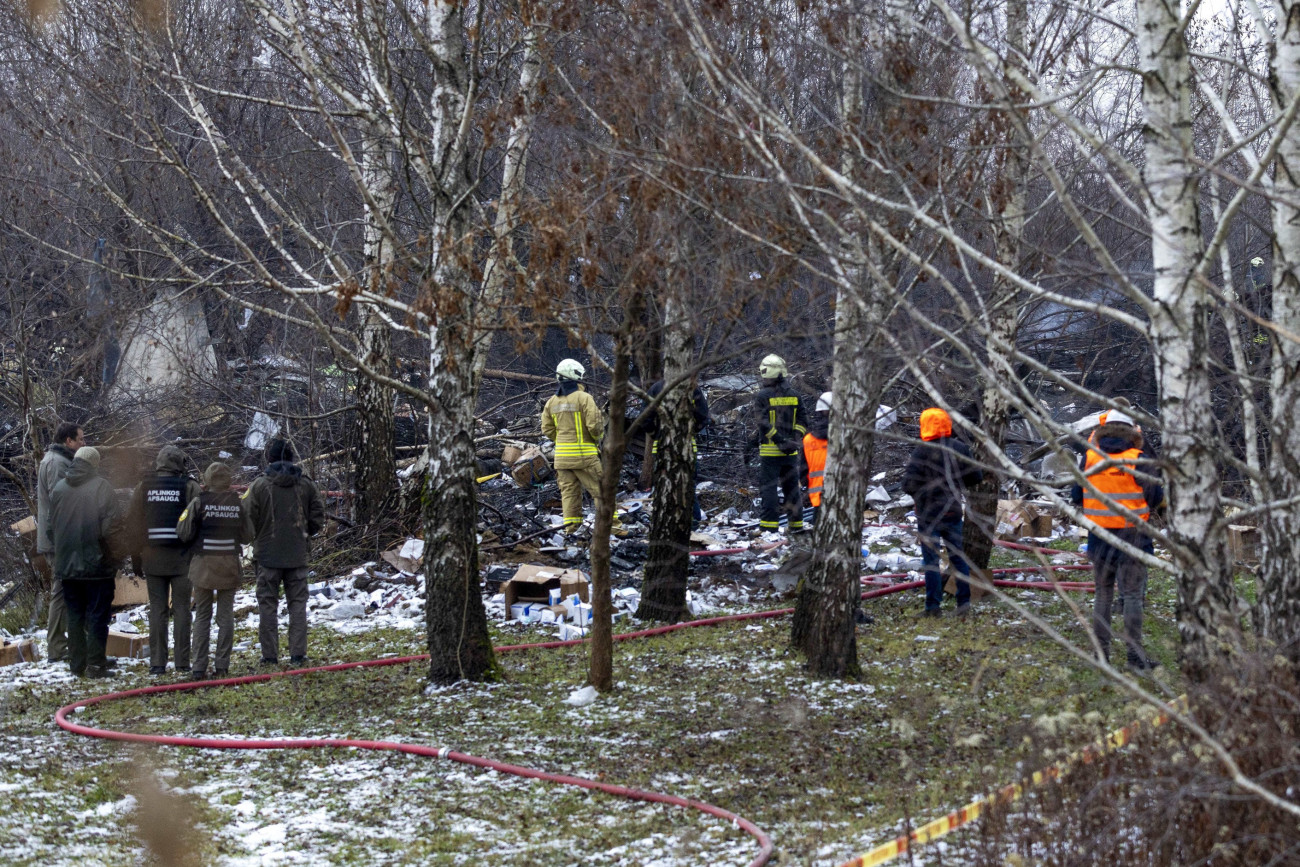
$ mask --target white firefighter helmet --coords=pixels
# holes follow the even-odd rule
[[[824,392],[819,397],[816,403],[815,412],[830,412],[832,407],[832,392]]]
[[[557,379],[562,380],[580,381],[584,379],[585,375],[585,369],[583,365],[574,359],[566,358],[557,365],[556,372]]]
[[[780,356],[771,354],[762,359],[759,368],[760,377],[764,379],[773,379],[787,375],[787,369],[786,364]]]
[[[1107,414],[1106,423],[1111,424],[1123,424],[1131,426],[1135,426],[1135,422],[1131,416],[1120,410],[1110,410]]]

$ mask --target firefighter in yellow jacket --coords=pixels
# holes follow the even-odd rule
[[[573,533],[583,523],[582,496],[585,489],[599,508],[602,473],[599,445],[604,434],[605,419],[594,399],[580,386],[586,370],[577,360],[565,359],[556,367],[557,393],[548,400],[542,412],[542,433],[555,442],[554,463],[561,495],[565,533]],[[616,513],[613,521],[615,530],[622,529]]]

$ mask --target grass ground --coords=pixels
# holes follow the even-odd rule
[[[867,602],[877,621],[859,630],[862,682],[810,679],[786,645],[789,621],[781,619],[686,631],[615,646],[616,691],[581,709],[561,701],[585,680],[586,648],[522,652],[503,657],[507,682],[428,690],[419,665],[304,676],[236,688],[203,690],[101,705],[77,716],[81,722],[141,732],[251,736],[343,736],[423,742],[508,762],[709,801],[751,819],[774,837],[778,864],[833,864],[1048,763],[1137,716],[1137,707],[1090,668],[1044,637],[1018,614],[990,599],[970,619],[920,619],[920,595],[906,592]],[[0,820],[0,862],[19,864],[137,864],[145,857],[140,828],[184,839],[199,863],[252,864],[745,864],[756,850],[748,838],[724,823],[676,809],[640,804],[428,759],[351,751],[219,752],[167,748],[147,751],[65,734],[51,722],[55,708],[102,685],[54,676],[51,666],[32,665],[1,672],[0,786],[10,805]],[[316,627],[311,636],[314,661],[345,661],[421,652],[419,631],[382,629],[347,635]],[[1148,603],[1147,647],[1163,664],[1155,680],[1168,694],[1178,693],[1172,587],[1153,575]],[[1077,643],[1087,639],[1069,599],[1017,590],[1011,595]],[[116,689],[145,684],[143,669],[135,668],[112,683]],[[946,846],[947,863],[961,863],[959,836]],[[516,643],[527,630],[514,626],[498,643]],[[162,782],[163,798],[144,798],[152,779]],[[251,670],[246,658],[231,673]]]

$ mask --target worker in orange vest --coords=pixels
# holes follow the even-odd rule
[[[829,420],[832,401],[832,392],[824,392],[818,398],[807,432],[802,440],[804,460],[807,471],[807,490],[808,500],[813,510],[812,524],[815,525],[821,502],[827,454]]]
[[[1142,450],[1144,438],[1131,417],[1121,410],[1110,410],[1106,422],[1097,429],[1081,466],[1088,483],[1072,488],[1072,502],[1081,508],[1089,524],[1088,555],[1093,564],[1096,589],[1094,597],[1093,628],[1102,661],[1108,661],[1112,634],[1111,626],[1112,608],[1117,585],[1122,599],[1127,664],[1132,671],[1146,672],[1158,665],[1147,656],[1142,645],[1143,612],[1147,567],[1132,555],[1100,537],[1094,530],[1100,527],[1131,546],[1148,553],[1153,552],[1152,537],[1146,525],[1152,511],[1164,504],[1164,488],[1154,476],[1155,468]]]

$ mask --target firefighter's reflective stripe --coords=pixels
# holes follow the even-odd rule
[[[572,403],[564,403],[556,405],[553,409],[553,414],[558,415],[564,412],[568,412],[573,420],[576,442],[556,442],[554,453],[556,457],[576,457],[599,456],[599,444],[587,440],[581,411],[579,405]]]
[[[769,457],[784,457],[797,454],[797,449],[783,449],[774,441],[778,434],[778,408],[791,407],[791,429],[796,443],[806,432],[806,428],[798,422],[799,397],[795,396],[777,396],[767,398],[769,427],[765,433],[759,447],[760,456]]]
[[[1089,449],[1085,459],[1085,473],[1088,477],[1088,484],[1084,489],[1083,514],[1097,526],[1108,529],[1119,529],[1137,526],[1137,521],[1146,521],[1149,517],[1149,505],[1133,472],[1141,452],[1135,448],[1117,454],[1103,455]],[[1102,496],[1114,501],[1115,506],[1109,506]]]
[[[652,440],[652,454],[658,454],[659,448],[659,439]],[[698,454],[698,444],[695,437],[692,437],[692,454]]]

